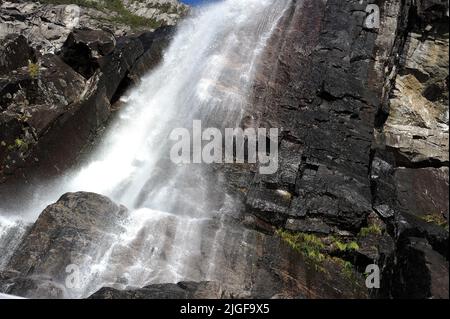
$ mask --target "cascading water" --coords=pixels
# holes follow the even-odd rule
[[[62,193],[73,191],[90,191],[106,195],[129,209],[130,214],[120,233],[110,234],[102,249],[97,248],[82,267],[84,272],[82,288],[67,293],[71,297],[83,297],[106,285],[114,285],[122,288],[143,286],[150,283],[176,282],[180,280],[208,280],[217,279],[215,260],[225,233],[220,222],[222,214],[236,209],[233,199],[220,187],[221,177],[202,165],[175,166],[169,159],[170,150],[169,135],[174,128],[191,128],[193,120],[201,120],[204,127],[238,127],[247,105],[258,60],[276,24],[289,4],[290,0],[225,0],[200,9],[195,15],[182,23],[175,38],[165,54],[162,64],[150,74],[143,78],[141,84],[124,99],[125,105],[117,120],[111,127],[100,147],[92,155],[89,163],[38,193],[30,204],[33,208],[32,219],[48,204],[55,201]],[[1,234],[0,245],[11,244],[11,238]],[[0,227],[4,235],[8,226],[4,221]]]

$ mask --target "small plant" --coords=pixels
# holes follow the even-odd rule
[[[356,251],[360,249],[360,248],[357,242],[356,241],[346,242],[342,242],[339,240],[333,237],[331,237],[331,241],[332,243],[339,251],[343,252]]]
[[[322,262],[326,259],[326,255],[321,252],[325,247],[325,246],[319,237],[311,234],[297,233],[292,233],[285,231],[280,230],[276,233],[287,243],[295,250],[299,252],[311,262],[314,264],[317,264]]]
[[[29,60],[28,63],[28,72],[30,76],[32,79],[36,79],[39,76],[40,72],[40,65],[37,63],[33,63],[33,62]]]
[[[359,250],[358,244],[354,241],[344,243],[332,236],[324,237],[322,238],[312,234],[300,233],[294,233],[282,230],[278,230],[277,233],[289,246],[303,255],[308,265],[314,268],[316,271],[328,276],[330,275],[327,265],[335,269],[336,265],[340,269],[340,273],[344,278],[348,279],[355,288],[360,287],[360,279],[357,274],[357,271],[353,263],[337,256],[332,256],[327,253],[328,247],[330,245],[334,245],[339,251],[354,251]]]
[[[423,220],[428,223],[433,224],[435,224],[441,227],[444,227],[448,232],[449,228],[448,222],[446,218],[439,214],[429,214],[422,217],[420,218]]]
[[[9,145],[8,148],[9,151],[18,150],[24,152],[28,149],[28,143],[27,143],[23,140],[19,138],[17,138],[14,142],[14,144],[13,145]]]
[[[373,224],[368,227],[362,228],[359,233],[358,236],[359,237],[366,237],[371,234],[378,235],[382,235],[382,230],[379,225]]]

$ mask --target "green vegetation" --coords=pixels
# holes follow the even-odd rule
[[[17,138],[14,142],[14,144],[7,147],[9,151],[18,150],[22,152],[26,152],[28,149],[28,143],[27,143],[23,140],[19,138]]]
[[[163,23],[155,19],[145,18],[132,13],[124,7],[122,0],[110,0],[100,1],[96,2],[91,0],[42,0],[43,3],[52,4],[74,4],[85,7],[92,8],[101,11],[109,10],[117,14],[112,16],[107,20],[120,24],[124,24],[134,28],[146,27],[147,28],[156,28],[161,27]]]
[[[38,78],[38,77],[40,73],[40,67],[38,63],[33,63],[33,62],[29,60],[28,63],[28,72],[31,78],[34,79]]]
[[[331,237],[332,244],[341,252],[357,251],[360,248],[357,242],[356,241],[344,242],[343,242],[339,240],[334,237]]]
[[[289,246],[303,255],[309,265],[314,267],[317,271],[326,272],[325,268],[322,266],[326,262],[330,262],[342,267],[343,274],[349,278],[354,278],[354,267],[352,263],[337,257],[333,257],[328,254],[329,249],[326,248],[334,247],[338,252],[353,252],[358,250],[359,248],[358,244],[354,241],[346,242],[341,241],[332,236],[324,238],[321,238],[313,234],[299,233],[294,233],[282,230],[278,230],[277,233]]]
[[[348,279],[355,281],[355,273],[354,266],[351,262],[343,260],[343,259],[335,257],[334,258],[333,256],[332,261],[340,267],[342,271],[342,274]]]
[[[358,237],[366,237],[371,234],[378,235],[382,235],[382,231],[381,227],[375,224],[373,224],[369,226],[361,229],[358,235]]]
[[[446,218],[440,214],[429,214],[422,217],[420,218],[423,220],[428,223],[437,225],[444,228],[445,228],[448,232],[449,228],[448,222]]]
[[[322,263],[326,259],[326,255],[321,252],[325,247],[324,243],[322,242],[320,238],[314,235],[301,233],[293,233],[281,230],[277,230],[277,234],[287,243],[295,250],[299,252],[309,261],[315,265]]]

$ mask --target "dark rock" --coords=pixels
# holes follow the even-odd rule
[[[91,299],[220,299],[227,296],[219,283],[211,282],[181,282],[177,284],[160,284],[152,285],[139,289],[122,291],[111,288],[103,288],[88,298]]]
[[[138,37],[142,44],[145,52],[142,57],[139,58],[133,66],[129,73],[128,77],[135,83],[139,82],[140,79],[150,70],[154,68],[157,64],[161,62],[163,55],[164,50],[166,49],[174,35],[176,30],[176,28],[172,26],[165,26],[167,27],[162,27],[151,33],[147,32],[140,34]]]
[[[290,231],[296,232],[309,233],[314,233],[323,234],[327,235],[331,233],[332,229],[320,219],[316,219],[312,218],[313,219],[307,219],[303,220],[299,219],[288,219],[284,228]]]
[[[310,263],[307,259],[279,237],[244,228],[232,220],[210,220],[202,231],[201,252],[194,265],[185,265],[189,267],[198,267],[197,263],[205,267],[217,283],[181,283],[177,285],[152,285],[143,289],[132,289],[117,278],[111,282],[108,276],[103,273],[99,274],[100,279],[93,288],[98,289],[97,284],[103,284],[128,290],[124,292],[106,288],[95,294],[93,298],[246,298],[271,298],[275,296],[283,296],[293,298],[301,295],[310,298],[336,298],[367,297],[362,277],[356,277],[351,280],[341,273],[341,266],[331,260],[317,266],[324,272],[318,273],[315,265]],[[71,193],[65,195],[56,203],[47,208],[28,232],[0,275],[0,291],[14,295],[43,298],[47,297],[58,298],[73,296],[66,282],[68,274],[64,271],[68,265],[87,265],[88,269],[82,275],[90,276],[94,270],[90,268],[96,256],[107,254],[117,235],[122,232],[123,219],[127,216],[125,209],[102,196],[89,193]],[[115,256],[121,266],[127,258],[133,258],[133,247],[127,246]],[[216,247],[213,239],[219,232],[224,240]],[[210,265],[206,261],[214,260],[214,272],[209,269]],[[140,255],[142,251],[135,251]]]
[[[111,34],[105,31],[97,30],[74,30],[68,37],[61,50],[60,57],[75,70],[87,79],[89,79],[100,66],[101,62],[101,58],[109,54],[114,50],[116,42],[115,37]]]
[[[394,177],[397,190],[397,198],[402,209],[415,216],[424,218],[431,215],[440,216],[441,219],[448,220],[449,210],[449,185],[448,168],[439,168],[410,169],[400,168],[395,171]]]
[[[367,216],[371,212],[370,193],[369,185],[360,184],[354,179],[331,170],[323,166],[318,167],[316,171],[309,168],[311,164],[307,164],[302,167],[297,183],[297,190],[299,198],[298,205],[305,215],[318,218],[319,217],[329,225],[334,225],[342,229],[349,230],[357,230],[361,227]]]
[[[409,237],[397,255],[398,271],[395,275],[393,293],[394,298],[424,299],[428,298],[441,299],[449,299],[449,265],[447,260],[433,249],[424,238]]]
[[[2,292],[16,295],[40,297],[64,297],[64,282],[67,275],[64,271],[70,264],[81,265],[84,258],[90,258],[89,254],[92,248],[106,242],[108,232],[120,233],[117,222],[126,217],[126,209],[114,203],[106,197],[90,193],[69,193],[64,195],[54,204],[47,207],[39,217],[8,262],[4,268],[12,275],[0,284]]]
[[[449,232],[442,227],[433,223],[429,223],[413,215],[412,215],[405,212],[396,214],[395,223],[396,238],[398,243],[401,247],[403,241],[404,241],[411,237],[425,238],[435,250],[447,258],[448,258],[449,248]]]
[[[28,65],[29,61],[35,61],[35,55],[34,51],[28,44],[26,38],[22,35],[14,34],[10,34],[12,35],[7,35],[4,39],[0,39],[0,75],[8,75],[8,73],[17,69]]]
[[[397,202],[396,199],[396,189],[394,180],[395,160],[389,157],[389,154],[376,152],[373,157],[370,174],[372,193],[372,203],[376,212],[384,218],[390,218],[394,215]]]
[[[45,55],[38,60],[39,73],[36,78],[31,77],[28,70],[18,69],[15,74],[0,79],[0,98],[2,110],[7,108],[10,116],[16,117],[22,128],[22,132],[10,128],[11,123],[5,131],[16,134],[4,138],[6,146],[1,146],[0,180],[11,179],[11,185],[0,184],[0,188],[9,189],[16,183],[10,175],[26,179],[31,186],[33,177],[38,179],[56,174],[72,165],[83,147],[112,114],[111,104],[116,102],[132,82],[130,72],[134,68],[133,74],[142,74],[159,61],[164,46],[168,41],[164,36],[170,37],[170,28],[158,32],[153,36],[151,32],[141,33],[140,37],[124,37],[116,40],[111,34],[105,31],[83,29],[73,31],[67,40],[59,57],[52,54]],[[8,150],[16,139],[25,140],[27,147],[26,152],[14,153]],[[6,161],[7,155],[11,159]]]
[[[15,139],[21,136],[22,130],[22,126],[19,120],[14,115],[5,113],[0,113],[0,163],[3,163],[10,152],[11,148],[15,146]]]
[[[279,190],[268,189],[262,186],[258,188],[256,187],[251,189],[248,194],[246,203],[248,211],[252,212],[258,217],[265,221],[269,222],[273,225],[280,226],[284,224],[287,217],[286,212],[289,207],[291,199],[291,195],[285,191]]]

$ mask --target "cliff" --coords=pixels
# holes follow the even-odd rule
[[[275,175],[260,175],[253,166],[213,167],[224,179],[225,187],[243,206],[233,215],[207,224],[202,231],[208,235],[226,224],[222,254],[214,257],[222,272],[218,282],[168,284],[121,291],[105,287],[92,298],[193,298],[207,294],[218,297],[295,298],[448,298],[448,2],[428,0],[416,1],[374,1],[380,12],[380,24],[377,28],[366,24],[368,3],[354,0],[291,1],[268,42],[258,66],[249,108],[244,115],[242,127],[280,127],[280,169]],[[50,47],[58,45],[55,53],[44,55],[23,36],[8,34],[0,51],[1,90],[0,139],[4,141],[0,154],[1,174],[9,179],[0,186],[0,199],[8,193],[23,191],[22,181],[37,185],[42,176],[57,175],[59,170],[75,162],[79,152],[107,121],[125,88],[159,61],[161,49],[171,37],[171,27],[124,36],[128,31],[73,29],[61,40],[51,41]],[[67,260],[82,260],[90,247],[101,238],[108,247],[108,236],[100,237],[118,225],[110,225],[108,215],[127,212],[106,198],[93,194],[67,194],[46,209],[25,236],[0,277],[0,292],[64,297],[64,289],[50,279],[58,277]],[[369,264],[377,264],[381,270],[381,289],[366,289],[364,275]],[[125,0],[124,6],[135,15],[146,16],[146,11]],[[3,5],[0,17],[18,15]],[[110,285],[115,288],[128,288],[117,280]],[[210,257],[206,248],[198,264]],[[39,76],[33,76],[34,64],[39,65]],[[206,238],[201,247],[213,245]]]

